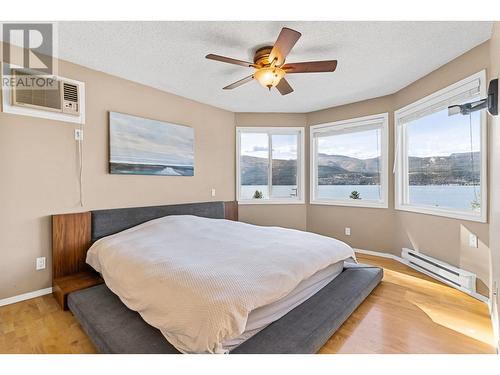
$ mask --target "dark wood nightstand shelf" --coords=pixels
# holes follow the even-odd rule
[[[63,310],[67,310],[67,296],[69,293],[103,283],[102,278],[86,264],[86,255],[91,243],[91,216],[90,212],[84,212],[80,213],[66,214],[52,216],[52,259],[53,271],[52,273],[53,295]]]
[[[104,282],[102,278],[96,272],[90,271],[84,271],[76,273],[70,275],[57,278],[53,280],[53,295],[59,304],[64,310],[68,310],[67,303],[67,295],[72,292],[83,289],[100,284]]]

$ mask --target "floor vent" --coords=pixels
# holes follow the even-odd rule
[[[476,275],[472,273],[425,255],[414,250],[403,248],[402,253],[402,258],[406,260],[409,266],[429,276],[437,279],[447,284],[470,293],[475,294],[476,290]]]

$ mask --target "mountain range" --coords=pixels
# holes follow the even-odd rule
[[[454,153],[448,156],[418,157],[409,157],[409,179],[410,185],[470,185],[479,183],[480,173],[480,152],[471,153]],[[318,154],[318,176],[320,185],[372,185],[379,184],[379,158],[360,159],[342,155]],[[242,155],[240,163],[242,173],[241,180],[242,185],[263,185],[267,184],[268,159]],[[296,185],[296,178],[297,164],[295,160],[275,160],[273,162],[273,185]]]

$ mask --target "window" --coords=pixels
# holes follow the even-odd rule
[[[454,84],[438,92],[405,107],[395,112],[396,144],[395,172],[396,176],[396,209],[477,221],[486,221],[486,115],[484,111],[473,112],[469,115],[448,115],[447,106],[473,101],[485,97],[485,72],[483,71]]]
[[[370,207],[387,207],[388,196],[388,113],[325,124],[311,126],[311,204],[325,204]]]
[[[237,128],[237,198],[240,203],[303,203],[303,184],[304,162],[303,155],[304,143],[303,136],[304,128],[276,127],[269,128],[253,127],[251,128]]]

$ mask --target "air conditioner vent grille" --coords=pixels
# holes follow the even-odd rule
[[[78,89],[76,85],[70,84],[65,82],[63,85],[64,100],[75,102],[78,102]]]

